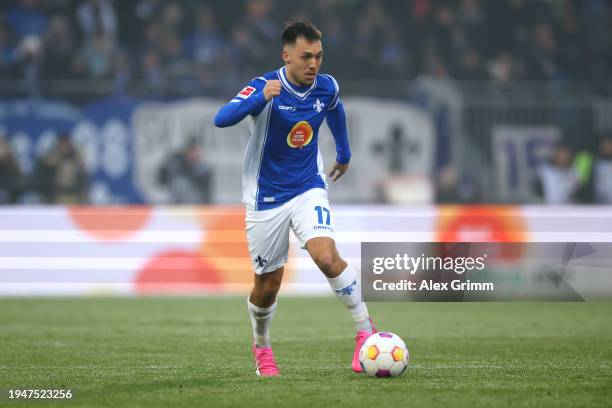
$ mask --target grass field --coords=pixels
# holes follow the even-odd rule
[[[483,406],[585,407],[612,406],[612,302],[578,303],[372,303],[369,308],[381,329],[395,332],[404,338],[411,352],[411,365],[400,379],[377,379],[350,372],[353,328],[348,315],[334,298],[281,298],[272,329],[274,350],[283,376],[276,378],[256,378],[250,352],[250,328],[244,298],[228,298],[106,298],[66,299],[0,299],[0,405],[22,407],[25,403],[7,399],[7,388],[70,388],[74,395],[72,401],[30,402],[31,406],[154,406],[189,407],[205,406],[284,407],[407,407],[430,406],[466,407]]]

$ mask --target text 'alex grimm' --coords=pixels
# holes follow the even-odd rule
[[[431,280],[414,281],[406,280],[401,280],[397,282],[385,282],[379,279],[373,282],[373,289],[377,291],[446,291],[450,290],[457,291],[494,291],[494,284],[491,282],[472,282],[469,280],[464,281],[458,280],[453,280],[450,282],[435,282]]]

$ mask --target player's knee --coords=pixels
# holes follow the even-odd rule
[[[266,285],[261,285],[254,288],[251,294],[251,302],[258,306],[263,307],[268,307],[274,304],[280,286]]]
[[[276,300],[276,296],[278,292],[278,289],[266,289],[262,291],[261,296],[261,302],[267,305],[272,305]]]
[[[264,283],[263,288],[265,292],[269,292],[276,293],[279,291],[281,284],[280,280],[269,280]]]
[[[263,284],[260,292],[263,299],[269,301],[273,303],[280,288],[281,284],[280,280],[272,279],[268,279]]]

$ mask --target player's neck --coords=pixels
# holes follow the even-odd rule
[[[286,65],[285,68],[285,74],[286,78],[290,84],[294,86],[299,88],[303,88],[309,86],[306,84],[302,84],[298,82],[287,67]]]

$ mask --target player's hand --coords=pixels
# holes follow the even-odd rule
[[[330,172],[329,171],[329,176],[334,182],[338,179],[348,170],[349,164],[343,164],[336,162],[335,163]]]
[[[263,90],[265,99],[267,101],[271,100],[272,98],[277,96],[280,95],[281,89],[281,84],[279,80],[268,80]]]

